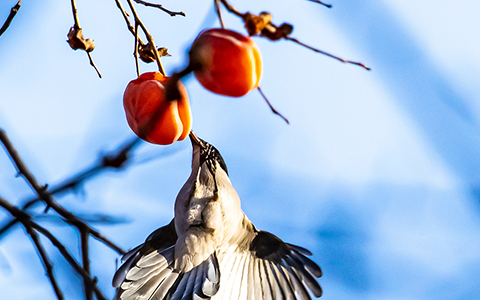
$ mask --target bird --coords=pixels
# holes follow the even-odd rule
[[[193,299],[266,300],[291,299],[304,300],[322,296],[322,288],[316,279],[322,276],[322,269],[308,257],[313,254],[305,248],[284,242],[272,233],[257,229],[241,209],[240,199],[230,180],[226,164],[219,151],[211,144],[200,138],[193,131],[189,134],[192,145],[192,170],[189,177],[177,195],[174,207],[174,217],[170,223],[156,230],[148,236],[144,243],[127,252],[122,258],[124,262],[116,272],[111,283],[116,289],[115,300],[138,300],[165,299],[177,300]]]

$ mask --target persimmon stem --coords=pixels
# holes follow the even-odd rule
[[[357,65],[367,70],[371,70],[372,69],[359,62],[356,62],[344,59],[326,52],[315,48],[305,44],[301,42],[295,38],[287,37],[284,38],[298,44],[315,52],[319,53],[337,60],[343,63],[354,64],[352,65]]]
[[[146,6],[154,7],[159,9],[165,12],[171,16],[172,17],[178,15],[185,17],[186,15],[183,11],[177,12],[172,11],[167,9],[162,6],[164,5],[151,3],[141,0],[134,0],[136,3],[145,5]]]
[[[15,6],[12,7],[9,15],[4,23],[0,29],[0,36],[5,32],[10,25],[13,19],[19,10],[21,6],[21,1],[18,1]]]
[[[166,101],[173,101],[180,98],[180,92],[178,89],[178,81],[181,81],[179,80],[192,72],[193,72],[194,68],[190,65],[193,65],[190,63],[186,68],[179,72],[177,72],[173,73],[165,84],[165,97]]]
[[[327,4],[321,1],[317,0],[307,0],[309,1],[317,3],[322,5],[328,8],[332,8],[332,5],[331,4]]]
[[[135,34],[134,51],[135,62],[137,77],[141,76],[140,75],[139,65],[138,54],[138,44],[139,40],[138,33],[138,27],[139,27],[137,22],[135,22]]]
[[[219,3],[219,0],[214,0],[215,9],[219,19],[220,24],[223,29],[225,29],[225,25],[222,17],[221,10]]]
[[[285,117],[274,108],[263,92],[259,86],[257,89],[267,104],[270,108],[272,112],[280,117],[288,124],[290,124],[288,119]]]

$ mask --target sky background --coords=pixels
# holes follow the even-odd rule
[[[309,248],[325,274],[319,281],[325,291],[321,299],[480,299],[480,134],[480,2],[472,0],[448,1],[379,0],[331,1],[332,9],[304,0],[298,0],[284,4],[274,0],[254,1],[231,1],[241,11],[270,11],[276,24],[287,22],[294,24],[293,38],[336,55],[365,63],[372,71],[339,62],[286,41],[272,42],[256,37],[265,63],[261,87],[275,107],[290,120],[290,125],[271,113],[257,91],[240,98],[227,98],[208,93],[191,75],[185,79],[193,111],[193,131],[219,148],[229,168],[231,179],[241,198],[243,210],[259,229],[268,230],[288,242]],[[115,149],[134,136],[125,120],[121,97],[126,86],[136,76],[133,55],[133,40],[114,1],[77,0],[80,23],[85,36],[94,39],[96,48],[91,55],[104,77],[99,79],[84,52],[70,50],[65,37],[73,23],[70,1],[24,1],[10,28],[0,38],[0,123],[40,182],[54,185],[93,164],[101,154]],[[174,198],[190,173],[191,152],[188,140],[165,147],[142,143],[125,169],[116,172],[106,171],[85,184],[76,192],[58,197],[59,202],[80,215],[109,214],[121,223],[92,225],[126,250],[143,242],[150,232],[172,220]],[[184,67],[189,46],[201,29],[219,26],[210,1],[166,1],[160,2],[169,9],[185,11],[187,17],[173,17],[155,9],[138,6],[138,12],[159,46],[166,46],[172,56],[162,60],[168,74]],[[2,299],[55,299],[34,247],[19,225],[0,241],[0,289]],[[17,205],[33,195],[23,179],[14,177],[16,172],[7,155],[0,152],[0,195]],[[92,240],[92,271],[109,298],[115,293],[110,284],[119,257],[104,245]],[[81,283],[55,249],[45,241],[67,299],[82,299]],[[77,234],[53,217],[37,217],[37,221],[62,238],[73,253],[78,254]],[[0,24],[5,20],[16,0],[0,1]],[[241,22],[234,16],[225,15],[226,27],[245,33]],[[157,66],[141,64],[141,72],[154,71]],[[10,219],[0,211],[0,225]]]

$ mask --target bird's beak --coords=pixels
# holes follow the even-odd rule
[[[190,131],[189,136],[192,143],[192,146],[196,146],[194,145],[201,146],[203,144],[200,138],[192,131]]]

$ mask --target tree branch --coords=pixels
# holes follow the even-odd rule
[[[154,42],[153,37],[149,32],[146,27],[140,19],[131,0],[127,0],[127,2],[131,10],[135,20],[136,24],[138,24],[142,29],[147,39],[153,48],[153,51],[158,68],[160,73],[165,76],[166,74],[162,64],[160,60],[160,56],[158,52]]]
[[[0,36],[5,32],[10,25],[13,19],[19,10],[21,6],[21,0],[17,2],[15,6],[12,7],[9,15],[3,25],[0,29]]]
[[[186,14],[183,11],[177,12],[172,11],[165,8],[160,4],[155,4],[151,3],[141,0],[134,0],[136,3],[146,5],[144,6],[154,7],[159,9],[167,13],[168,14],[172,17],[178,15],[184,16],[185,18]]]
[[[30,216],[16,207],[12,205],[6,200],[0,196],[0,205],[23,224],[25,228],[29,228],[32,230],[36,230],[50,240],[53,245],[59,250],[62,255],[67,261],[74,269],[85,281],[87,283],[88,287],[92,289],[99,300],[107,300],[107,299],[96,285],[96,280],[91,278],[84,269],[80,266],[62,243],[52,234],[48,230],[43,227],[32,221]]]
[[[319,53],[337,60],[343,63],[346,63],[356,65],[361,67],[367,70],[371,70],[372,69],[366,66],[362,63],[344,59],[324,51],[315,48],[305,44],[301,42],[295,38],[287,37],[283,37],[286,39],[296,43],[302,46],[315,52]]]
[[[317,0],[307,0],[309,1],[317,3],[322,5],[328,8],[332,8],[332,5],[331,4],[327,4],[321,1]]]
[[[73,50],[81,49],[86,52],[89,59],[90,64],[95,70],[99,78],[103,78],[99,70],[95,64],[90,53],[90,52],[94,50],[94,45],[93,40],[89,39],[84,39],[79,21],[78,16],[75,0],[71,0],[71,4],[74,21],[74,25],[71,29],[68,35],[69,40],[68,41]]]
[[[137,32],[133,25],[131,23],[128,17],[129,17],[129,15],[124,9],[120,1],[119,0],[115,0],[117,6],[121,12],[124,19],[126,23],[128,29],[134,36],[138,36]],[[138,39],[139,43],[142,47],[143,46],[145,45],[143,41],[139,38]]]
[[[285,117],[275,109],[263,92],[259,86],[257,89],[273,113],[277,115],[283,119],[287,124],[290,124],[288,119]]]
[[[83,268],[90,278],[91,274],[90,268],[89,249],[89,233],[87,229],[80,230],[81,246],[82,262]],[[86,280],[84,280],[85,294],[85,299],[88,300],[92,300],[93,298],[93,291]]]
[[[65,209],[54,200],[52,193],[47,191],[47,186],[42,186],[32,174],[11,142],[4,130],[0,128],[0,140],[4,146],[17,169],[19,174],[23,176],[38,196],[38,199],[31,200],[31,201],[24,205],[24,210],[41,200],[46,204],[47,208],[51,207],[69,223],[76,227],[79,230],[86,230],[94,237],[118,253],[122,255],[125,251],[106,238],[101,234],[87,225],[72,213]],[[103,168],[107,166],[120,168],[127,159],[127,154],[138,142],[137,138],[125,146],[116,158],[107,156],[103,157],[101,166],[97,166],[89,172],[95,174]],[[68,182],[56,191],[72,188],[79,183],[74,181],[75,182]],[[11,226],[16,223],[16,221],[12,221],[4,227]],[[2,228],[2,233],[6,231]],[[84,180],[88,177],[86,174]]]
[[[27,232],[30,236],[40,256],[46,271],[47,276],[49,279],[53,289],[56,295],[59,300],[63,300],[64,298],[63,294],[59,286],[53,273],[53,267],[51,262],[46,251],[43,246],[37,233],[32,227],[28,226],[24,226]]]
[[[298,39],[290,37],[293,27],[291,24],[284,23],[279,26],[277,26],[271,22],[271,15],[267,12],[263,12],[258,16],[248,13],[242,13],[235,8],[226,0],[219,0],[229,12],[243,19],[244,22],[250,35],[259,35],[273,41],[276,41],[280,39],[286,39],[313,51],[335,59],[341,62],[359,66],[367,70],[372,70],[362,63],[344,59],[321,50],[317,49],[299,41]],[[329,6],[320,1],[312,1],[318,3],[319,3],[328,7]],[[251,29],[249,25],[253,25]]]

